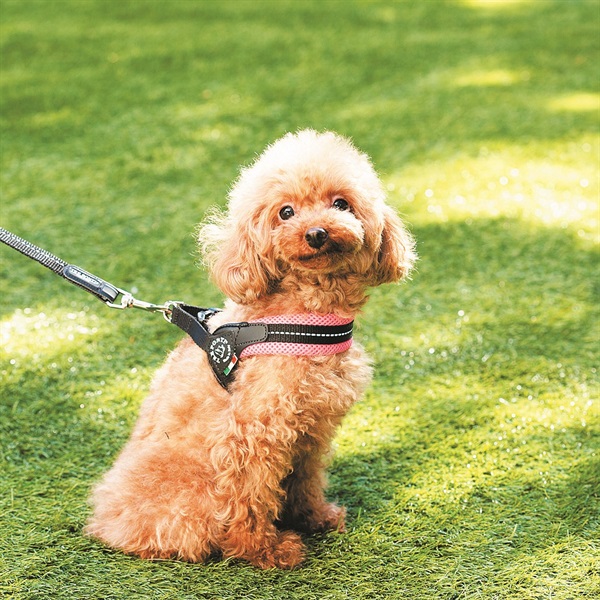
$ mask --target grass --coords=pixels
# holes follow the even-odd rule
[[[598,213],[600,6],[596,1],[317,2],[73,1],[0,1],[0,141],[1,225],[151,302],[174,298],[211,306],[221,297],[197,268],[192,231],[210,205],[222,202],[239,166],[284,132],[307,126],[348,134],[373,157],[391,196],[418,239],[420,263],[412,282],[374,290],[357,333],[376,361],[377,376],[364,401],[347,417],[337,437],[329,494],[349,508],[349,533],[310,537],[307,565],[293,572],[260,572],[243,563],[146,562],[115,553],[82,536],[91,484],[107,469],[128,436],[152,374],[181,335],[158,318],[144,313],[113,311],[10,250],[2,248],[0,446],[0,595],[11,598],[295,599],[545,599],[596,598],[600,592],[598,353],[599,325]]]

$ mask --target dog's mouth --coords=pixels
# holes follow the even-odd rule
[[[301,255],[296,258],[301,262],[309,262],[316,259],[334,254],[332,251],[329,250],[325,251],[318,251],[309,255]]]
[[[330,243],[324,248],[315,251],[309,254],[297,255],[297,260],[303,263],[308,263],[308,262],[322,258],[336,258],[341,256],[344,252],[340,245],[335,243]]]
[[[363,231],[359,224],[352,227],[353,221],[347,227],[319,226],[298,229],[293,236],[285,236],[277,240],[280,251],[280,255],[284,262],[303,271],[319,271],[336,272],[350,268],[352,257],[356,255],[364,245]]]

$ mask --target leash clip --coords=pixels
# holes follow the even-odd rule
[[[172,320],[172,315],[173,307],[183,304],[183,302],[170,300],[161,305],[151,303],[141,300],[135,298],[131,292],[117,288],[116,288],[120,296],[120,303],[110,302],[105,302],[106,306],[116,309],[121,310],[129,308],[135,308],[151,312],[161,312],[166,321],[170,323]]]

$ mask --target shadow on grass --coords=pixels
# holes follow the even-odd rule
[[[598,253],[567,230],[537,227],[510,218],[422,226],[416,232],[421,254],[419,270],[413,282],[395,291],[376,289],[359,334],[377,359],[375,383],[362,408],[359,404],[343,425],[340,438],[341,451],[332,466],[331,495],[349,508],[349,522],[356,535],[368,538],[372,531],[386,531],[409,560],[413,548],[426,548],[432,557],[452,557],[460,562],[461,552],[469,551],[481,574],[503,571],[519,561],[529,562],[533,573],[549,558],[541,549],[575,555],[589,551],[598,533],[600,502],[597,415],[592,406],[597,388]]]
[[[591,456],[592,436],[566,430],[562,439],[588,439],[587,458],[575,457],[579,448],[569,455],[564,453],[545,481],[533,465],[496,472],[487,471],[479,475],[471,474],[467,485],[454,482],[461,467],[442,465],[434,460],[419,465],[422,472],[429,469],[436,474],[427,476],[427,484],[414,483],[422,475],[414,471],[414,456],[409,452],[399,452],[394,456],[387,450],[336,461],[334,488],[341,502],[349,505],[349,540],[336,540],[329,537],[320,542],[325,547],[339,545],[346,553],[359,541],[364,544],[362,559],[375,568],[385,564],[398,565],[397,585],[411,589],[411,580],[428,582],[436,597],[457,598],[463,596],[451,590],[459,587],[466,591],[492,595],[495,587],[500,594],[513,593],[515,598],[539,590],[554,589],[572,593],[572,597],[594,597],[593,589],[597,586],[597,541],[600,530],[600,488],[597,475],[600,463],[597,456]],[[551,436],[532,435],[527,441],[538,452],[552,444]],[[369,499],[365,508],[361,498],[363,479],[370,480]],[[342,489],[344,477],[349,477],[350,487]],[[571,565],[567,572],[562,571],[565,564]],[[313,548],[317,556],[322,550],[318,547]],[[404,483],[393,480],[403,476]]]

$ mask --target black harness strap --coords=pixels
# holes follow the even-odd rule
[[[344,342],[352,338],[353,326],[353,321],[346,324],[335,326],[323,326],[288,324],[268,324],[268,342],[292,343],[332,345]]]
[[[179,327],[188,334],[199,347],[206,352],[210,364],[217,379],[224,388],[234,379],[230,376],[238,361],[241,353],[247,346],[267,340],[268,335],[267,326],[259,323],[230,323],[220,326],[211,334],[208,328],[207,321],[220,310],[212,308],[206,309],[184,304],[177,304],[172,307],[171,322]]]

